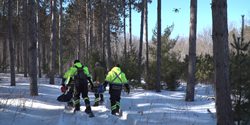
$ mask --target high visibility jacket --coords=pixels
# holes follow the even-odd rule
[[[109,71],[108,75],[107,75],[105,80],[104,87],[108,86],[107,85],[108,82],[110,86],[109,93],[112,94],[120,95],[121,94],[122,86],[125,85],[127,89],[128,87],[128,82],[126,77],[124,73],[120,71],[122,70],[118,67],[113,67],[111,71]]]
[[[71,69],[66,71],[63,77],[63,78],[67,79],[70,73],[70,71],[73,67],[71,67],[69,68]]]
[[[117,84],[119,85],[124,84],[128,84],[125,74],[122,72],[121,73],[121,69],[119,67],[115,67],[110,71],[109,71],[108,75],[107,75],[105,80],[108,82],[110,83],[108,84]]]
[[[83,65],[79,62],[78,62],[73,65],[75,66],[71,68],[69,73],[67,83],[66,83],[68,86],[70,79],[73,79],[74,81],[74,77],[77,73],[77,68],[75,67],[83,67],[84,73],[88,78],[91,83],[92,83],[92,81],[91,77],[89,73],[88,67],[84,66],[81,66]]]

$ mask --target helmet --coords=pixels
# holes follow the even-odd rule
[[[74,60],[74,64],[76,64],[76,63],[81,61],[77,60]]]

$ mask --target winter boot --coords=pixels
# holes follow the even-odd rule
[[[99,106],[99,102],[95,102],[93,106]]]
[[[74,112],[80,111],[80,109],[76,109],[76,107],[73,112],[76,113]]]
[[[73,102],[72,101],[67,103],[68,105],[68,107],[73,107]]]
[[[89,114],[90,112],[91,114],[91,107],[90,106],[86,106],[85,113]]]
[[[112,110],[111,113],[112,115],[116,115],[116,110]]]
[[[76,111],[80,111],[80,104],[79,103],[75,105],[74,114]]]

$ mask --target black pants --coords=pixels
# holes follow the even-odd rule
[[[111,108],[112,114],[114,111],[118,111],[120,107],[120,99],[121,99],[120,95],[112,94],[110,94]]]
[[[68,86],[70,87],[68,92],[67,93],[71,95],[71,99],[73,97],[74,87],[74,86],[75,85],[71,84]],[[70,104],[71,103],[73,105],[72,99],[67,103]]]
[[[90,103],[88,95],[88,85],[85,81],[84,83],[84,80],[75,80],[75,83],[74,92],[75,90],[74,94],[75,108],[76,110],[80,110],[80,94],[82,94],[82,99],[83,97],[86,107],[86,109],[90,109]]]
[[[97,93],[93,94],[95,95],[95,103],[98,102],[99,102],[99,97],[101,97],[101,99],[104,99],[103,93]]]

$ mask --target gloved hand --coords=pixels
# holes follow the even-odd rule
[[[106,86],[108,86],[104,84],[103,87],[104,91],[106,91]]]
[[[64,86],[61,87],[61,92],[64,92],[62,93],[66,92],[66,87]]]
[[[92,90],[90,91],[93,91],[93,87],[92,84],[90,89]]]
[[[130,92],[130,89],[126,89],[127,96]]]

